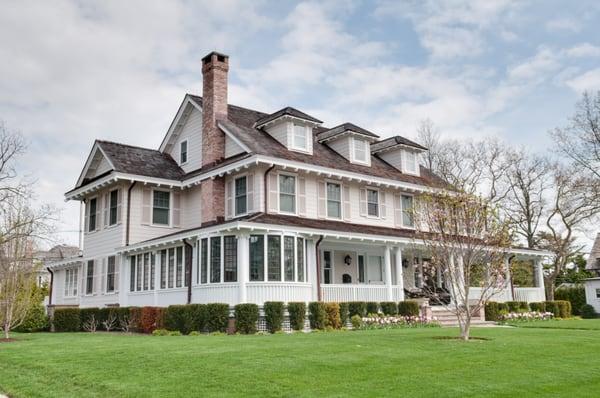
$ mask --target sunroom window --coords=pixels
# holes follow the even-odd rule
[[[251,235],[249,244],[250,258],[250,281],[264,281],[264,235]]]
[[[267,239],[268,243],[268,281],[281,281],[281,236],[269,235]]]
[[[295,213],[296,209],[295,197],[296,191],[296,180],[294,176],[286,175],[279,175],[280,211],[282,212],[291,213]]]
[[[223,244],[224,244],[224,282],[237,282],[237,238],[234,236],[225,236]]]

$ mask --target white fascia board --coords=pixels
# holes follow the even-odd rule
[[[86,260],[82,257],[77,257],[73,258],[70,258],[50,263],[45,266],[45,268],[49,268],[52,270],[57,270],[67,268],[74,266],[79,266],[83,264]]]
[[[186,95],[175,116],[169,127],[169,128],[159,147],[159,152],[164,152],[167,146],[172,135],[175,131],[179,125],[179,121],[185,112],[186,109],[189,104],[193,105],[196,108],[201,111],[201,107],[194,101],[193,101],[189,95]]]
[[[524,248],[510,248],[508,253],[527,258],[532,258],[549,257],[553,255],[550,251]]]

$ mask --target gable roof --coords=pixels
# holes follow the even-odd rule
[[[292,107],[286,107],[282,109],[271,114],[265,116],[259,119],[255,122],[257,128],[262,126],[266,124],[283,116],[288,115],[300,119],[305,120],[319,124],[323,122],[311,116]]]
[[[325,131],[318,133],[317,137],[320,142],[324,142],[344,133],[349,132],[364,136],[372,140],[375,139],[375,140],[379,138],[379,136],[371,132],[352,123],[347,122],[335,127]]]
[[[374,153],[389,149],[398,145],[409,146],[421,150],[428,150],[425,147],[408,139],[401,136],[394,136],[375,143],[371,145],[371,152]]]
[[[586,266],[586,269],[598,269],[599,267],[598,259],[600,259],[600,233],[597,234],[597,235],[591,251],[588,258]]]

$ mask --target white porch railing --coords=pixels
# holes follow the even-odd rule
[[[544,288],[534,287],[526,287],[522,288],[514,288],[514,297],[512,297],[510,288],[498,289],[489,300],[500,302],[512,301],[539,302],[545,300]],[[481,294],[481,288],[475,287],[471,287],[469,290],[469,297],[471,300],[475,300],[479,298]]]
[[[322,295],[322,300],[326,302],[337,302],[360,301],[377,301],[379,302],[388,300],[387,293],[387,287],[383,285],[336,284],[321,285]],[[403,289],[397,286],[392,286],[393,297],[392,301],[400,301],[403,297]]]
[[[273,282],[263,283],[251,282],[247,284],[247,300],[249,303],[253,303],[261,305],[266,301],[272,301],[293,302],[300,301],[307,302],[312,300],[311,297],[312,289],[310,284],[306,283],[281,283]]]
[[[226,283],[224,284],[211,284],[196,286],[193,289],[193,302],[198,303],[226,303],[232,305],[239,304],[239,283]]]

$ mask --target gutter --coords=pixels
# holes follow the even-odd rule
[[[269,172],[275,168],[275,165],[273,164],[265,171],[264,176],[264,211],[263,211],[266,215],[268,209],[267,205],[268,199],[268,193],[267,182]]]
[[[317,269],[317,301],[322,301],[321,282],[321,258],[319,252],[319,247],[324,237],[321,235],[316,243],[315,248],[316,261]]]
[[[50,307],[52,306],[53,282],[54,282],[54,273],[51,269],[50,267],[46,267],[46,269],[50,274],[49,296],[48,307]]]
[[[125,246],[129,246],[130,234],[130,220],[131,198],[131,192],[134,186],[136,185],[137,181],[133,181],[130,185],[127,191],[127,209],[126,230],[126,237]]]
[[[187,276],[187,304],[191,304],[192,298],[192,270],[193,246],[185,238],[183,241],[184,244],[189,250],[190,255],[185,254],[186,263],[185,265],[189,272]]]

